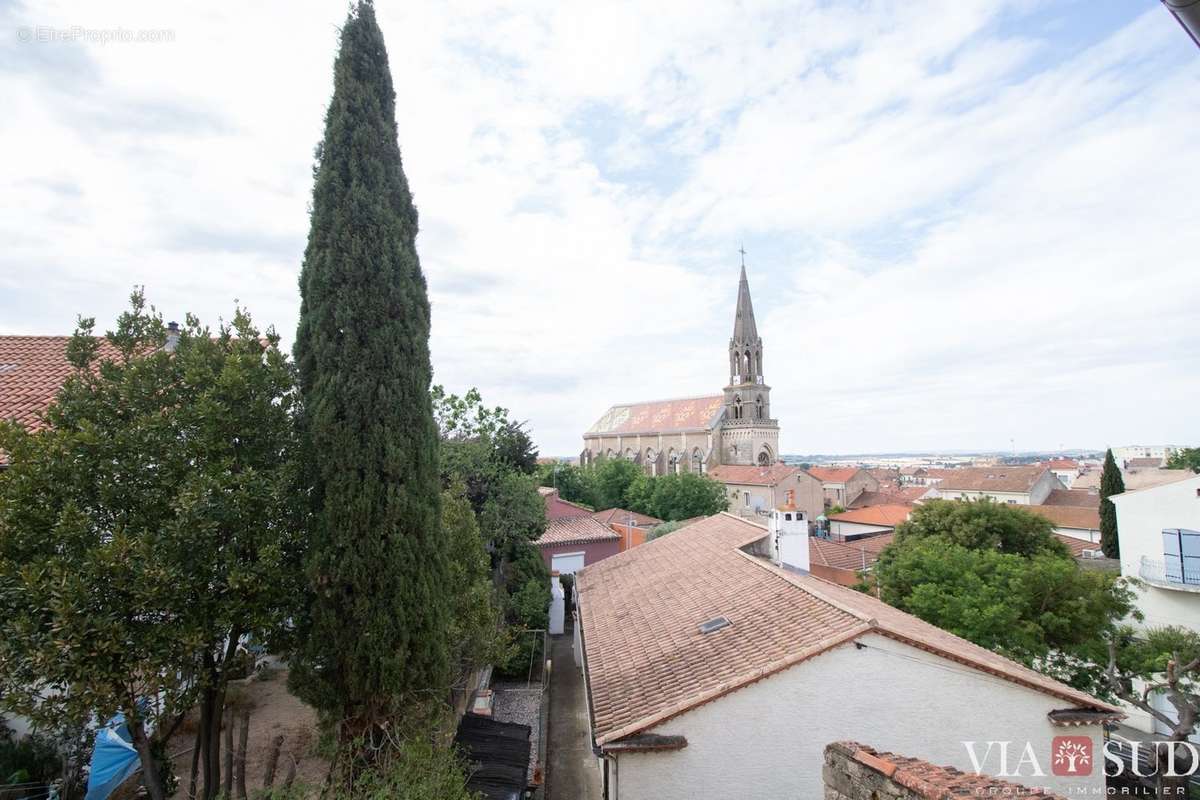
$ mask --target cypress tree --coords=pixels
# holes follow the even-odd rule
[[[1111,449],[1107,450],[1100,481],[1100,516],[1101,548],[1106,557],[1119,559],[1119,543],[1115,505],[1107,498],[1125,491],[1123,479],[1114,459]]]
[[[326,114],[324,138],[316,151],[310,231],[300,279],[302,301],[295,350],[303,408],[301,423],[308,469],[311,603],[297,624],[299,641],[290,677],[293,692],[339,721],[342,742],[364,735],[373,739],[385,721],[445,697],[448,686],[448,556],[441,532],[438,439],[430,402],[430,307],[416,249],[417,214],[401,162],[395,118],[395,96],[383,38],[371,1],[362,0],[348,13],[334,66],[334,93]]]

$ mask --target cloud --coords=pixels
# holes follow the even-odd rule
[[[458,392],[472,385],[531,424],[544,453],[574,454],[581,433],[613,402],[716,392],[723,385],[740,244],[744,241],[784,452],[803,453],[929,448],[1099,446],[1110,442],[1196,440],[1200,374],[1194,330],[1196,227],[1188,215],[1200,164],[1178,149],[1200,122],[1200,62],[1166,13],[1114,4],[1092,25],[1094,2],[1047,6],[1022,0],[718,3],[614,3],[583,7],[545,1],[525,4],[415,3],[379,9],[396,86],[401,149],[423,224],[418,242],[433,304],[435,380]],[[10,104],[0,123],[0,145],[10,154],[0,187],[21,212],[0,216],[0,332],[67,332],[78,311],[111,321],[136,283],[169,315],[230,316],[235,298],[290,339],[299,306],[296,281],[306,239],[313,145],[320,139],[343,5],[313,4],[194,9],[127,3],[91,7],[51,3],[7,9],[5,24],[170,29],[171,42],[2,44],[0,90]]]

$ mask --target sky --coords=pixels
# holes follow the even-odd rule
[[[434,381],[459,394],[472,386],[528,424],[544,455],[577,455],[583,433],[613,403],[719,393],[725,383],[742,246],[784,453],[851,453],[957,449],[1022,450],[1200,442],[1200,234],[1194,193],[1200,182],[1200,52],[1156,0],[874,0],[759,2],[408,2],[378,3],[396,89],[399,144],[421,218],[418,247],[433,306]],[[80,313],[110,327],[136,284],[169,320],[191,312],[213,325],[240,304],[292,342],[299,306],[297,280],[307,236],[313,150],[321,137],[344,2],[17,3],[0,0],[0,198],[0,334],[67,334]]]

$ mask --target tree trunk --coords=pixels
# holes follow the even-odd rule
[[[191,769],[187,796],[188,800],[196,800],[196,795],[198,784],[198,775],[204,730],[202,725],[198,725],[194,742],[192,757]]]
[[[273,787],[276,770],[284,737],[281,733],[273,739],[271,748],[268,756],[264,778],[264,788],[269,789]]]
[[[241,723],[236,762],[236,788],[238,800],[247,800],[246,771],[246,758],[250,717],[249,710],[244,710],[241,715]]]
[[[283,785],[284,789],[290,789],[295,780],[297,769],[297,763],[294,756],[289,756],[289,767]]]
[[[1189,780],[1188,775],[1190,766],[1193,770],[1195,765],[1190,765],[1190,751],[1186,748],[1181,748],[1176,745],[1186,740],[1186,735],[1176,734],[1170,737],[1171,747],[1175,749],[1175,771],[1181,774],[1177,776],[1171,776],[1164,774],[1171,762],[1167,753],[1156,750],[1157,792],[1159,798],[1170,798],[1174,800],[1185,800],[1189,799],[1188,788]]]
[[[214,800],[220,792],[221,773],[220,768],[221,742],[221,729],[224,699],[223,692],[213,687],[204,689],[201,706],[202,771],[204,778],[202,800]]]
[[[225,724],[224,731],[224,760],[223,793],[224,798],[228,800],[232,797],[233,779],[233,727],[234,721],[231,717],[229,722]]]
[[[143,782],[151,800],[166,800],[158,765],[153,756],[149,740],[145,732],[144,724],[134,708],[124,710],[133,745],[138,753],[143,775]]]

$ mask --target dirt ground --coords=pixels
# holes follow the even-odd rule
[[[230,684],[232,693],[250,706],[250,724],[247,751],[247,788],[249,793],[263,786],[267,760],[273,739],[281,733],[284,737],[281,754],[276,770],[275,786],[282,785],[293,758],[297,764],[296,783],[311,787],[310,795],[316,797],[328,771],[328,762],[316,754],[318,738],[316,711],[287,692],[287,669],[277,668],[268,672],[264,679],[256,677]],[[186,798],[190,775],[196,727],[193,720],[187,720],[170,742],[170,752],[175,754],[175,771],[179,785],[174,797]],[[236,749],[240,728],[240,722],[234,727],[234,745]],[[236,715],[226,711],[224,723],[229,724]]]

